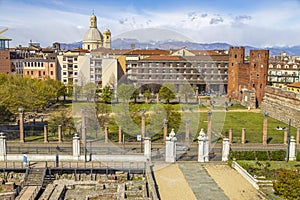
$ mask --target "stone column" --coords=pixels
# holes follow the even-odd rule
[[[108,143],[108,127],[106,125],[105,129],[104,133],[105,131],[105,143]]]
[[[6,135],[5,137],[4,133],[1,132],[0,135],[0,161],[6,161],[6,157],[7,153],[6,148]]]
[[[119,126],[119,130],[118,141],[120,143],[122,143],[122,128],[123,127]]]
[[[297,129],[296,140],[296,145],[299,145],[300,141],[300,128]]]
[[[290,142],[289,153],[289,160],[291,161],[295,161],[296,159],[296,141],[294,137],[295,136],[291,136]]]
[[[18,109],[19,113],[19,122],[20,138],[20,142],[24,143],[25,141],[24,126],[24,108],[21,107]]]
[[[186,129],[185,138],[185,142],[188,146],[190,141],[189,135],[190,137],[190,119],[186,119]]]
[[[58,142],[61,143],[62,141],[62,125],[59,125],[58,128]]]
[[[147,159],[151,160],[151,138],[149,137],[145,137],[144,140],[144,154],[147,158]]]
[[[142,112],[142,116],[141,127],[141,131],[142,129],[141,134],[142,132],[141,137],[144,138],[145,138],[145,116],[144,112]]]
[[[230,149],[230,142],[228,138],[224,138],[223,141],[222,156],[222,161],[228,161],[228,157]]]
[[[167,131],[167,124],[168,120],[164,119],[163,123],[164,121],[163,128],[164,128],[163,131],[164,134],[163,139],[164,143],[166,143]]]
[[[156,103],[159,103],[159,94],[157,92],[156,97]]]
[[[174,163],[176,160],[176,144],[177,138],[175,137],[175,133],[173,128],[172,130],[168,137],[166,137],[166,154],[165,161],[170,163]]]
[[[212,127],[212,113],[209,109],[208,114],[208,123],[207,132],[208,142],[211,143],[211,139]]]
[[[268,119],[268,113],[266,112],[264,113],[263,128],[263,145],[267,145],[267,133]]]
[[[48,126],[46,125],[44,125],[44,143],[48,143],[49,142],[48,139]]]
[[[246,128],[242,128],[242,132],[241,143],[244,144],[245,144],[245,140]]]
[[[229,130],[229,140],[230,144],[232,144],[233,130],[231,127]]]
[[[209,160],[209,151],[208,138],[205,133],[203,129],[201,129],[201,130],[197,139],[198,139],[198,162],[208,162]]]
[[[73,159],[78,160],[79,160],[80,154],[80,139],[77,133],[76,133],[73,138]]]
[[[287,145],[288,135],[288,130],[286,127],[284,130],[284,145]]]

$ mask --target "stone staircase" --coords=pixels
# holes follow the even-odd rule
[[[42,187],[47,168],[28,168],[26,172],[25,183],[24,181],[24,186],[20,192],[20,193],[16,199],[17,200],[28,200],[35,199],[39,193]]]
[[[25,182],[25,186],[42,186],[43,184],[44,177],[46,172],[46,169],[44,168],[29,168],[29,170],[27,178]]]

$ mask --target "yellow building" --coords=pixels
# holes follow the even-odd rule
[[[300,92],[300,82],[294,82],[296,83],[288,84],[287,86],[287,90],[290,91],[298,93]]]
[[[110,48],[111,48],[111,33],[108,29],[104,31],[103,36],[102,34],[97,27],[97,18],[93,13],[90,18],[90,26],[89,30],[85,33],[82,43],[82,48],[90,51],[101,47]]]

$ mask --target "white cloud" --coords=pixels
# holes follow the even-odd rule
[[[196,8],[193,10],[189,9],[167,10],[156,11],[150,10],[137,10],[133,7],[122,8],[112,7],[106,7],[99,5],[94,9],[98,19],[98,28],[102,31],[106,28],[110,29],[113,37],[125,32],[143,28],[160,28],[169,30],[173,30],[182,34],[193,41],[206,43],[213,42],[227,42],[236,45],[253,45],[261,47],[268,45],[296,45],[300,44],[298,37],[300,30],[300,23],[299,16],[300,4],[293,1],[282,2],[267,6],[252,11],[235,13],[234,14],[224,11],[200,10]],[[10,28],[4,35],[12,39],[12,46],[20,44],[26,45],[30,39],[45,46],[51,45],[55,41],[68,43],[82,40],[85,32],[89,27],[89,15],[76,12],[66,12],[48,8],[37,7],[29,5],[16,5],[3,3],[0,15],[2,26]],[[60,4],[64,2],[57,0],[52,0],[56,4]],[[93,10],[83,6],[82,10]]]

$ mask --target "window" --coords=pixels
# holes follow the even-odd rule
[[[259,52],[258,54],[258,58],[262,57],[261,56]]]
[[[50,75],[53,76],[53,71],[50,71]]]
[[[76,65],[74,65],[74,68],[77,69],[79,67]]]
[[[33,71],[31,71],[31,75],[33,75]]]
[[[273,65],[271,64],[270,63],[269,68],[273,68]]]
[[[74,57],[74,61],[77,61],[77,57]]]
[[[53,64],[51,62],[50,67],[53,67]]]
[[[67,73],[65,72],[63,72],[63,75],[67,75]]]
[[[63,61],[66,61],[66,57],[63,57]]]
[[[64,63],[63,68],[66,68],[66,65]]]
[[[237,58],[237,54],[235,54],[234,58]]]
[[[45,71],[43,71],[43,75],[45,76]]]
[[[68,81],[65,79],[63,79],[63,82],[66,83]]]
[[[73,74],[77,76],[77,72],[73,72],[75,73]]]

